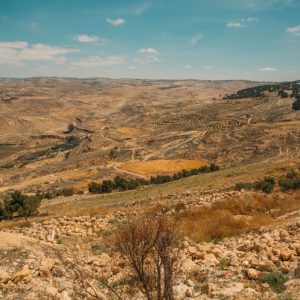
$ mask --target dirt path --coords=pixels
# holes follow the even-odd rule
[[[160,150],[156,152],[149,154],[144,157],[143,161],[146,161],[150,158],[154,156],[159,156],[157,155],[163,154],[178,147],[187,143],[197,138],[202,137],[208,132],[206,131],[203,132],[197,135],[194,135],[186,140],[168,148]]]
[[[130,175],[144,179],[148,180],[146,179],[149,179],[145,176],[132,172],[120,169],[116,166],[112,166],[114,167],[112,168],[118,172],[124,173]]]

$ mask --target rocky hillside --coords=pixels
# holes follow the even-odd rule
[[[145,299],[138,291],[130,289],[129,277],[131,273],[126,260],[111,248],[107,241],[118,225],[126,222],[128,211],[117,211],[104,217],[92,217],[88,216],[55,218],[41,222],[33,222],[30,226],[1,230],[0,235],[1,240],[0,251],[2,264],[0,270],[0,298],[5,299],[97,299],[90,295],[96,292],[98,299],[117,299],[108,288],[97,284],[97,280],[105,275],[110,285],[115,287],[122,299]],[[300,209],[274,219],[271,226],[265,226],[234,237],[228,237],[218,241],[198,243],[185,236],[173,251],[176,258],[174,268],[174,295],[176,299],[299,299],[300,287]],[[208,195],[193,201],[187,201],[192,199],[191,194],[186,192],[184,201],[171,195],[167,197],[176,203],[181,202],[187,209],[196,205],[200,207],[210,206],[217,201],[221,203],[227,199],[238,198],[240,202],[249,197],[247,193],[227,192]],[[82,291],[78,270],[90,284],[89,289]],[[137,204],[131,203],[130,214],[139,211]],[[169,214],[174,215],[177,211],[170,209]]]

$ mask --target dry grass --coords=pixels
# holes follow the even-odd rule
[[[145,133],[141,130],[136,128],[126,127],[121,127],[117,129],[117,132],[120,134],[131,137],[139,137],[143,135]]]
[[[287,121],[279,122],[272,123],[275,125],[283,126],[296,125],[300,124],[300,120],[291,120]]]
[[[275,194],[266,196],[265,194],[257,193],[249,193],[248,197],[243,201],[235,199],[231,199],[223,202],[216,203],[209,208],[202,208],[183,211],[176,216],[179,228],[183,234],[198,242],[217,240],[230,236],[235,236],[263,226],[270,225],[276,222],[275,218],[300,208],[300,192],[298,191],[292,194]]]
[[[143,175],[160,174],[172,174],[180,171],[184,169],[189,170],[202,167],[208,165],[206,162],[199,160],[150,160],[152,161],[135,162],[131,162],[123,164],[118,168]]]

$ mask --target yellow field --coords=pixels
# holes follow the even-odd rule
[[[300,120],[292,120],[294,121],[290,121],[276,122],[273,124],[281,126],[298,125],[299,124],[300,126]]]
[[[127,171],[143,175],[162,174],[172,174],[180,171],[184,169],[189,170],[202,167],[203,166],[208,165],[208,163],[200,160],[150,160],[152,161],[136,162],[131,162],[123,164],[117,168]]]
[[[123,135],[124,135],[132,137],[138,137],[144,134],[142,130],[135,128],[126,127],[122,127],[117,129],[117,132]]]

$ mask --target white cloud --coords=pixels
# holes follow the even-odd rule
[[[74,40],[79,41],[77,42],[87,43],[94,42],[98,41],[98,37],[93,35],[90,35],[80,34],[75,36],[74,35]]]
[[[293,27],[291,27],[287,28],[287,32],[294,35],[300,36],[300,25],[297,26]]]
[[[126,58],[122,56],[105,56],[107,57],[101,56],[90,56],[86,59],[85,59],[75,62],[72,63],[72,65],[82,67],[90,67],[109,66],[118,65],[126,62]]]
[[[158,52],[156,49],[152,48],[142,48],[138,50],[139,53],[146,54],[157,54]]]
[[[264,72],[275,72],[279,71],[279,69],[272,67],[262,67],[264,68],[260,68],[259,71]]]
[[[51,61],[59,64],[63,63],[67,60],[63,55],[73,52],[78,51],[77,49],[58,47],[45,44],[34,44],[30,46],[27,42],[21,41],[16,41],[14,42],[0,42],[0,64],[11,64],[20,65],[24,63],[24,61]]]
[[[203,40],[204,34],[201,33],[192,38],[191,43],[192,46],[195,46],[197,43],[198,45],[198,43],[202,38]]]
[[[232,28],[241,28],[246,27],[250,24],[258,21],[258,18],[254,17],[249,17],[246,19],[241,19],[233,21],[229,21],[227,24],[227,27]]]
[[[160,61],[159,57],[158,56],[158,52],[156,49],[152,48],[142,48],[138,50],[138,53],[140,53],[140,56],[137,58],[133,59],[133,60],[135,63],[144,64],[152,63]]]
[[[228,0],[224,1],[221,1],[230,5],[235,8],[239,8],[249,10],[264,10],[272,7],[275,6],[281,5],[286,6],[292,6],[290,7],[297,5],[297,0],[264,0],[266,1],[258,0]]]
[[[190,65],[185,65],[184,69],[185,68],[186,69],[190,69],[194,68]]]
[[[245,24],[241,23],[243,22],[237,21],[231,21],[227,23],[227,27],[236,28],[246,27],[245,26]]]
[[[134,9],[134,13],[137,15],[144,13],[151,5],[151,3],[149,2],[145,2],[141,4],[135,7],[137,8]]]
[[[208,65],[201,67],[206,70],[210,70],[213,69],[213,66]]]
[[[124,24],[125,22],[125,20],[121,18],[114,19],[108,18],[107,17],[106,22],[113,26],[119,26]]]
[[[136,68],[137,67],[132,65],[127,68],[130,70],[135,70]]]

